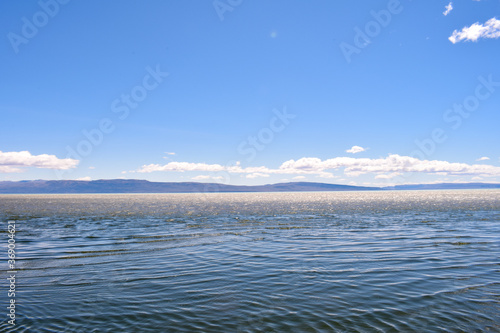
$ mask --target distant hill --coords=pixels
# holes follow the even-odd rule
[[[490,183],[441,183],[437,184],[427,184],[405,185],[400,185],[388,187],[384,187],[381,189],[388,190],[425,190],[448,189],[487,189],[500,188],[500,184]]]
[[[0,194],[38,194],[61,193],[189,193],[212,192],[290,192],[313,191],[365,191],[396,190],[424,190],[447,189],[477,189],[500,188],[500,184],[476,183],[447,183],[437,184],[403,185],[388,187],[366,187],[308,182],[294,182],[252,186],[234,185],[229,185],[213,183],[183,182],[152,182],[145,180],[122,179],[83,181],[69,180],[45,180],[23,181],[0,181]]]
[[[6,181],[0,182],[0,193],[8,194],[51,193],[182,193],[205,192],[270,192],[303,191],[349,191],[380,190],[379,188],[373,187],[366,187],[318,183],[302,182],[283,183],[255,186],[249,186],[229,185],[213,183],[183,182],[152,182],[144,180],[132,180],[114,179],[112,180],[78,181],[74,180],[50,180],[20,181],[16,182]]]

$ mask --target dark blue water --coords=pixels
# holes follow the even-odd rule
[[[0,195],[2,281],[0,285],[1,317],[0,331],[25,332],[485,332],[500,332],[500,190],[470,190],[464,191],[286,193],[82,195]],[[16,223],[16,326],[8,325],[7,224],[9,220]]]

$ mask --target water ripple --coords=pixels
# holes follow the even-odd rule
[[[500,331],[500,284],[497,279],[500,268],[500,190],[479,191],[358,192],[346,193],[272,193],[141,195],[26,195],[0,196],[0,214],[2,221],[15,220],[17,229],[18,268],[16,293],[18,324],[12,332],[390,332],[451,332]],[[0,324],[0,332],[10,329],[5,321]],[[2,304],[8,303],[5,292],[0,294]]]

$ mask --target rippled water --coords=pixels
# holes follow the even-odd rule
[[[1,235],[5,236],[1,250],[2,280],[6,282],[7,220],[15,220],[17,229],[16,325],[12,332],[467,332],[500,331],[500,190],[469,190],[456,191],[178,194],[76,195],[0,195]],[[0,331],[11,330],[6,317],[8,284],[4,282],[0,286],[0,299],[3,311]]]

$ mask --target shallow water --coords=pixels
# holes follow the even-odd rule
[[[0,284],[0,299],[4,313],[0,331],[27,332],[465,332],[500,331],[500,190],[467,190],[461,191],[275,193],[77,195],[0,195],[0,218],[4,239],[1,251],[3,282],[7,274],[7,220],[15,221],[17,254],[16,295],[16,325],[13,329],[7,322],[8,282]]]

